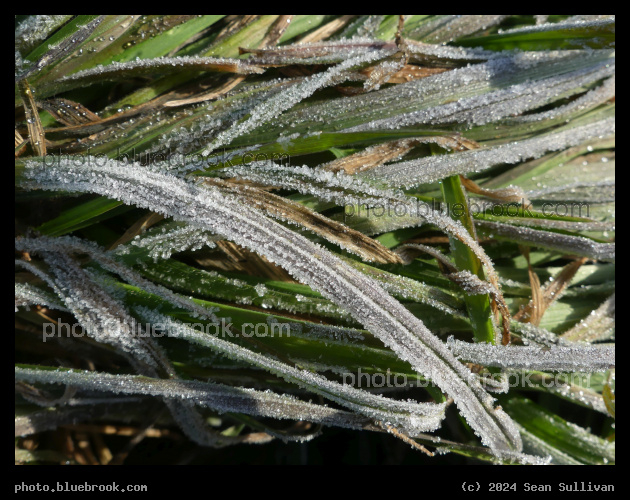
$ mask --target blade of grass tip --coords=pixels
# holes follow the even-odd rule
[[[615,419],[615,397],[614,386],[615,374],[614,370],[609,370],[606,382],[602,392],[603,399],[607,410],[610,415]]]
[[[529,322],[537,326],[540,324],[542,317],[551,304],[560,298],[581,266],[589,260],[585,257],[577,259],[565,266],[551,281],[546,283],[544,287],[541,287],[540,282],[529,261],[529,249],[525,247],[525,254],[528,262],[528,266],[532,291],[532,301],[524,308],[520,310],[514,317],[515,320]]]
[[[16,158],[20,156],[26,149],[26,145],[29,140],[25,140],[17,130],[15,130],[15,156]]]
[[[543,298],[540,281],[531,264],[530,259],[529,248],[521,246],[520,248],[527,262],[530,285],[532,296],[531,300],[528,305],[518,311],[514,316],[514,320],[524,322],[528,322],[536,326],[539,326],[544,310]]]

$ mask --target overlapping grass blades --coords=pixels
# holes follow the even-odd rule
[[[66,338],[18,344],[16,374],[18,411],[34,402],[57,410],[49,425],[38,412],[16,418],[16,434],[53,428],[90,401],[126,411],[129,418],[147,426],[133,404],[138,399],[163,401],[170,417],[189,438],[206,447],[315,437],[267,424],[269,418],[392,433],[407,443],[505,463],[609,463],[615,460],[609,427],[614,414],[614,193],[615,81],[614,18],[601,16],[21,16],[16,22],[16,289],[17,338],[42,329],[56,314],[87,329],[91,340]],[[466,422],[458,432],[487,448],[424,434],[438,429],[451,401]],[[359,372],[405,376],[403,385],[366,390],[344,381]],[[245,339],[245,324],[270,325],[279,321],[288,326],[287,338]],[[161,338],[135,338],[128,329],[139,321],[165,324]],[[215,324],[228,321],[234,335],[224,340],[188,326]],[[552,414],[560,402],[583,409],[577,426],[568,422],[570,413]],[[97,371],[85,375],[65,351],[82,353]],[[509,375],[531,379],[528,388],[507,386]],[[557,373],[592,377],[546,384]],[[315,394],[344,409],[306,402]],[[530,415],[550,416],[543,426],[527,422]],[[50,361],[52,351],[66,369],[55,370]],[[207,424],[209,415],[221,419],[220,431]],[[452,210],[459,203],[469,204],[462,217]],[[73,388],[59,396],[57,384]]]

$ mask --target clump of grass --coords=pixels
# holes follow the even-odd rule
[[[383,433],[433,462],[435,451],[497,463],[614,464],[614,176],[615,90],[614,17],[605,16],[17,16],[16,21],[15,153],[16,171],[16,462],[124,463],[142,458],[141,441],[182,436],[202,450],[278,440],[306,442],[337,426],[361,435]],[[136,436],[123,446],[106,432],[122,436],[131,425]],[[59,447],[60,434],[82,446]]]

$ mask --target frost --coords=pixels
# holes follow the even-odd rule
[[[615,97],[615,77],[614,75],[604,81],[602,85],[573,100],[568,104],[560,106],[548,111],[520,116],[513,119],[514,123],[530,123],[567,117],[578,111],[593,108]]]
[[[304,420],[327,425],[355,429],[361,429],[371,423],[370,419],[348,412],[299,400],[291,395],[280,395],[267,391],[233,387],[215,383],[181,380],[168,380],[126,375],[116,375],[94,372],[81,373],[63,370],[47,371],[15,367],[15,380],[30,383],[61,384],[70,385],[85,391],[95,391],[126,395],[148,395],[191,402],[198,406],[209,408],[220,413],[231,412],[278,419]]]
[[[480,278],[469,271],[465,270],[449,274],[448,277],[462,288],[468,295],[479,295],[490,294],[494,296],[498,294],[497,290],[489,283],[480,279]]]
[[[592,342],[606,340],[610,338],[614,333],[615,325],[615,293],[596,309],[590,313],[588,317],[582,320],[576,325],[568,331],[562,334],[561,338],[568,341],[581,342]]]
[[[203,156],[208,156],[211,152],[224,145],[228,144],[238,137],[256,128],[279,115],[284,111],[310,96],[319,89],[330,85],[340,83],[347,79],[346,72],[355,67],[382,58],[382,54],[378,52],[369,52],[351,58],[323,72],[309,77],[259,105],[251,112],[249,117],[243,121],[235,123],[231,128],[219,134],[203,152]]]
[[[63,254],[49,251],[41,252],[45,262],[49,265],[57,288],[67,308],[71,311],[88,334],[99,342],[112,345],[130,355],[129,359],[137,365],[136,360],[140,360],[153,369],[159,369],[169,366],[165,356],[157,346],[148,338],[143,338],[133,331],[133,326],[137,323],[128,313],[123,306],[98,286],[86,271],[80,268],[75,260]]]
[[[162,226],[156,231],[152,231],[143,235],[138,236],[127,245],[122,246],[116,249],[116,253],[120,255],[128,254],[132,251],[131,247],[135,247],[148,250],[150,257],[156,261],[160,259],[168,259],[172,254],[182,252],[188,250],[195,251],[205,246],[212,248],[216,246],[214,242],[223,238],[197,228],[177,223],[169,223]]]
[[[591,124],[570,128],[557,132],[553,132],[529,139],[488,148],[461,152],[449,155],[437,155],[378,167],[358,175],[367,179],[383,181],[392,186],[409,188],[428,183],[434,182],[452,175],[483,171],[493,166],[505,163],[512,164],[520,162],[528,158],[537,158],[551,151],[557,151],[605,136],[612,136],[615,132],[615,118],[608,118]]]
[[[254,162],[248,166],[236,166],[224,170],[224,175],[245,179],[269,185],[295,189],[302,193],[312,194],[325,201],[332,201],[341,206],[357,205],[367,207],[377,207],[389,213],[403,209],[409,226],[419,225],[425,221],[434,224],[447,233],[467,245],[486,267],[490,283],[495,289],[494,296],[499,299],[499,303],[505,314],[507,309],[501,297],[499,281],[491,261],[481,246],[459,222],[436,210],[431,205],[416,198],[408,197],[398,190],[376,188],[365,179],[340,172],[335,173],[321,169],[312,169],[306,166],[300,167],[277,166],[272,162]]]
[[[486,29],[499,23],[508,16],[502,15],[440,15],[431,17],[410,33],[413,38],[436,44],[442,44]]]
[[[511,240],[530,245],[550,249],[564,253],[568,253],[592,258],[592,259],[604,261],[615,261],[615,243],[600,243],[585,237],[575,236],[552,232],[533,229],[486,221],[475,221],[477,226],[486,229],[496,236],[510,237]]]
[[[142,328],[126,310],[123,305],[106,292],[91,273],[82,269],[75,260],[64,252],[74,252],[89,253],[100,258],[101,263],[107,264],[117,272],[133,279],[138,277],[131,271],[125,271],[113,260],[95,250],[93,245],[83,245],[74,238],[61,238],[50,240],[45,237],[35,240],[23,239],[16,241],[16,247],[27,248],[32,252],[41,254],[45,262],[50,266],[55,287],[67,307],[71,311],[88,334],[99,342],[109,344],[117,348],[141,374],[156,377],[161,373],[172,378],[176,378],[175,372],[161,348]],[[206,446],[217,446],[221,441],[220,436],[206,426],[200,414],[188,402],[166,399],[165,402],[174,418],[180,425],[184,433],[199,444]],[[192,306],[192,309],[203,309],[192,302],[180,299],[168,290],[173,303]],[[149,284],[154,289],[160,286]],[[144,280],[145,288],[148,282]]]
[[[39,305],[63,311],[69,311],[54,295],[44,291],[39,288],[28,283],[15,283],[15,310],[17,311],[19,306],[28,308],[31,305]]]
[[[414,316],[375,282],[349,266],[326,250],[283,226],[265,217],[250,207],[245,207],[234,198],[223,195],[217,188],[205,189],[181,179],[140,168],[131,164],[122,165],[110,160],[103,166],[76,166],[62,162],[58,167],[44,168],[37,162],[27,162],[24,174],[28,180],[22,183],[22,187],[61,190],[68,192],[93,192],[166,215],[218,234],[228,234],[234,242],[261,254],[271,261],[284,267],[297,279],[305,283],[348,311],[371,332],[394,350],[402,360],[409,361],[414,369],[431,379],[453,398],[460,411],[486,444],[496,453],[520,447],[518,432],[508,415],[493,406],[493,400],[476,380],[469,377],[470,371],[455,359],[442,342],[438,339]]]
[[[160,323],[164,325],[170,337],[179,338],[205,346],[210,347],[232,359],[244,361],[251,365],[260,367],[288,381],[310,390],[372,419],[390,421],[412,435],[425,430],[434,430],[439,426],[444,414],[444,404],[436,404],[408,402],[393,400],[329,380],[318,374],[296,368],[266,356],[223,340],[218,337],[201,333],[181,323],[175,321],[154,311],[144,309],[138,311],[153,323]]]
[[[556,344],[563,345],[563,339],[554,333],[540,327],[533,325],[530,323],[522,323],[512,320],[511,325],[512,330],[518,333],[526,346],[531,342],[544,346],[550,346]]]
[[[106,80],[111,77],[118,77],[122,73],[133,71],[134,74],[147,74],[188,69],[202,71],[222,71],[246,74],[257,73],[262,73],[261,69],[251,65],[244,61],[235,59],[206,57],[179,56],[175,57],[159,57],[126,62],[113,62],[105,66],[99,65],[64,77],[59,80],[60,83],[74,81],[96,76],[100,79]]]
[[[323,64],[340,63],[353,58],[365,56],[373,56],[377,58],[384,58],[392,55],[397,51],[397,47],[392,43],[366,38],[356,37],[351,40],[332,41],[309,43],[301,43],[293,46],[254,50],[249,60],[252,64],[271,65],[310,64]]]
[[[210,319],[212,321],[218,321],[214,314],[217,310],[206,308],[189,299],[174,293],[167,288],[147,280],[131,269],[118,261],[114,255],[103,251],[93,244],[86,242],[74,237],[64,237],[50,238],[43,237],[35,239],[24,238],[16,240],[15,245],[17,249],[24,249],[33,252],[56,252],[72,254],[83,253],[90,255],[106,269],[118,275],[128,282],[148,292],[161,297],[171,303],[191,312],[198,317]]]
[[[478,343],[474,344],[456,340],[450,337],[447,343],[448,347],[458,358],[483,365],[504,368],[572,372],[586,372],[590,373],[604,371],[615,366],[615,345],[565,345],[561,346],[553,345],[548,348],[529,346],[506,346]]]
[[[586,28],[591,28],[600,29],[606,27],[610,27],[614,30],[615,16],[605,16],[599,19],[593,19],[591,15],[585,19],[581,16],[575,16],[569,19],[555,23],[550,23],[538,24],[535,26],[528,26],[504,31],[504,34],[531,33],[538,33],[551,31],[568,30],[582,30]]]
[[[526,110],[532,110],[566,96],[583,92],[583,88],[579,83],[594,83],[614,73],[614,57],[610,51],[563,51],[559,52],[530,52],[505,54],[501,53],[484,63],[475,64],[398,85],[373,93],[348,98],[332,100],[324,105],[310,106],[308,117],[295,112],[290,119],[320,124],[332,122],[345,131],[396,129],[407,126],[463,120],[473,120],[469,123],[487,123],[511,117]],[[343,114],[348,114],[356,125],[348,126],[348,117]]]
[[[46,39],[54,31],[64,24],[71,16],[65,15],[31,15],[15,27],[15,47],[24,55],[34,49],[36,45]]]

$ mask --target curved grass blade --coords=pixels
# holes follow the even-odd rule
[[[459,409],[487,446],[499,455],[504,451],[521,448],[518,433],[507,415],[493,406],[493,401],[476,379],[470,377],[470,373],[424,325],[374,282],[348,266],[325,250],[284,227],[244,207],[236,199],[222,195],[216,190],[207,190],[173,177],[128,165],[120,166],[111,161],[104,167],[77,168],[70,165],[63,165],[63,176],[27,162],[22,187],[94,192],[115,197],[129,203],[168,215],[220,234],[227,233],[233,241],[260,253],[272,261],[284,266],[298,279],[308,284],[352,313],[355,318],[421,373],[430,378],[453,398]]]

